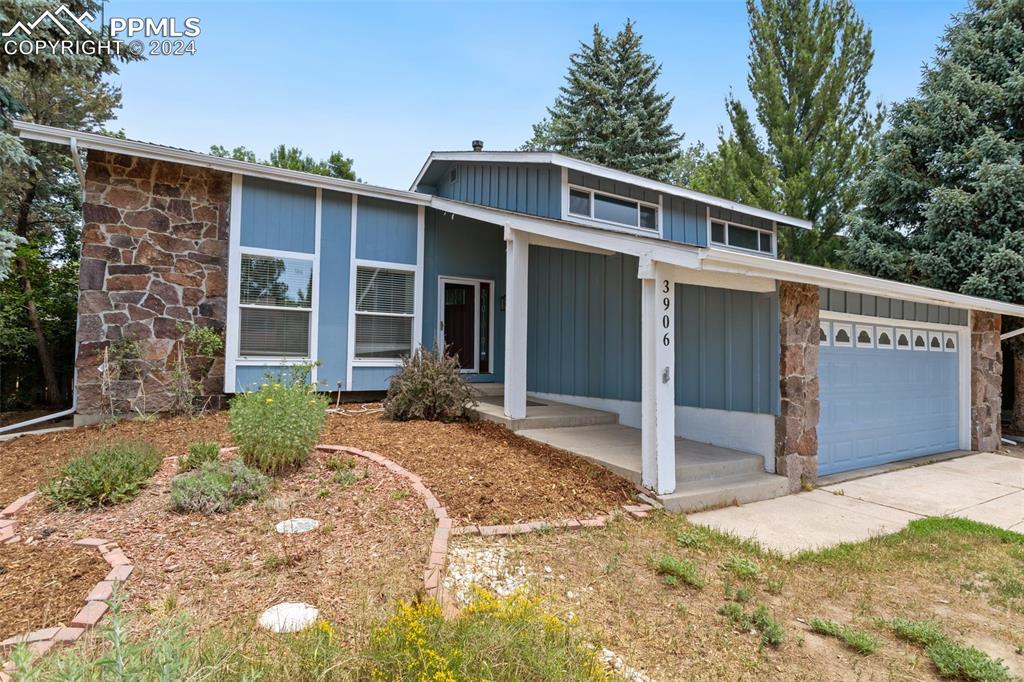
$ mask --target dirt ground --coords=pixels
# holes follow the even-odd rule
[[[367,475],[348,487],[334,482],[328,462],[334,456],[317,452],[299,469],[275,480],[269,499],[217,515],[179,514],[169,511],[170,480],[177,472],[177,463],[167,459],[141,495],[131,502],[92,512],[52,512],[39,497],[19,514],[19,531],[25,538],[46,535],[47,544],[66,543],[86,535],[114,539],[137,566],[128,582],[126,608],[141,626],[166,614],[186,608],[200,625],[251,625],[265,608],[282,601],[305,601],[313,604],[353,640],[363,637],[366,626],[388,610],[393,599],[413,597],[419,588],[435,521],[407,482],[375,464],[358,462],[355,469]],[[322,524],[316,531],[286,537],[275,532],[275,523],[293,517],[312,517]]]
[[[623,518],[604,529],[578,533],[544,534],[504,538],[457,537],[453,551],[458,555],[481,553],[485,560],[503,553],[502,573],[547,597],[548,604],[564,618],[577,617],[580,626],[630,664],[660,681],[683,679],[716,680],[904,680],[939,679],[935,669],[919,647],[901,642],[876,624],[876,617],[937,618],[948,635],[1000,659],[1018,676],[1024,675],[1024,599],[1005,603],[991,586],[1000,574],[1024,580],[1024,536],[1016,544],[955,533],[904,534],[866,543],[858,550],[787,560],[765,554],[745,543],[709,533],[695,533],[683,518],[660,513],[640,522]],[[738,630],[717,612],[726,600],[727,582],[733,594],[746,586],[752,594],[743,606],[748,613],[763,603],[785,628],[785,641],[779,649],[763,646],[755,633]],[[868,657],[855,653],[836,640],[811,633],[808,622],[817,616],[868,631],[882,643],[878,651]],[[707,582],[703,589],[666,585],[653,569],[651,558],[665,554],[694,561]],[[729,576],[722,566],[732,555],[752,560],[760,571],[755,579],[746,582]],[[686,547],[676,539],[682,532]]]
[[[380,452],[421,476],[452,516],[466,523],[500,524],[543,519],[556,519],[605,513],[634,498],[634,488],[629,482],[572,454],[519,437],[493,423],[390,422],[373,412],[356,416],[330,415],[319,442]],[[183,454],[192,440],[215,440],[230,446],[226,412],[217,412],[194,418],[180,417],[147,421],[125,420],[112,425],[81,428],[49,434],[22,437],[0,444],[0,505],[7,504],[57,474],[64,464],[94,445],[113,440],[146,440],[162,448],[167,456]]]
[[[95,549],[76,546],[69,543],[45,541],[36,545],[12,544],[0,544],[0,593],[3,597],[0,612],[0,640],[42,628],[68,622],[84,604],[85,596],[109,572],[109,566]]]

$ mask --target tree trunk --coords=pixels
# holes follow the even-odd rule
[[[46,400],[48,404],[58,404],[62,399],[62,392],[56,376],[52,351],[47,340],[40,320],[28,271],[28,266],[24,259],[19,257],[14,260],[19,273],[30,326],[34,335],[36,348],[46,388]],[[35,197],[35,184],[33,183],[26,191],[20,203],[17,226],[17,234],[27,239],[31,207]]]
[[[1024,353],[1016,353],[1014,356],[1014,387],[1015,391],[1013,411],[1011,421],[1011,429],[1018,435],[1024,435]]]

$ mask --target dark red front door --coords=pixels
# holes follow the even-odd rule
[[[474,343],[475,331],[474,286],[467,284],[444,282],[444,338],[448,353],[456,356],[464,369],[474,369]]]

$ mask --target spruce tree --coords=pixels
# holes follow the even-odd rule
[[[940,42],[935,59],[924,69],[917,95],[893,107],[889,129],[883,134],[864,186],[864,205],[853,221],[845,253],[849,264],[870,274],[1015,303],[1024,303],[1024,79],[1024,0],[974,0],[965,12],[956,16]],[[1024,433],[1024,371],[1017,371],[1016,427]],[[1019,342],[1014,344],[1017,367],[1024,367],[1024,347]]]
[[[857,185],[882,122],[881,108],[870,106],[866,78],[873,60],[871,33],[848,0],[747,0],[750,34],[749,70],[747,83],[755,105],[756,120],[764,134],[759,136],[745,105],[731,95],[725,101],[731,130],[720,134],[719,148],[707,159],[707,166],[694,174],[694,188],[813,221],[814,230],[786,230],[780,236],[780,256],[814,264],[834,264],[845,214],[857,205]]]
[[[572,55],[566,79],[554,103],[548,110],[549,118],[534,126],[534,137],[524,145],[523,149],[554,151],[658,180],[668,179],[679,155],[682,136],[676,134],[668,119],[674,99],[656,90],[655,83],[662,69],[652,56],[642,51],[642,36],[634,30],[634,23],[628,20],[613,40],[609,40],[595,23],[591,44],[581,43],[580,51]]]

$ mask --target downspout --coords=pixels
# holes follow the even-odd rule
[[[78,316],[76,311],[75,358],[75,366],[73,374],[72,393],[72,404],[70,408],[58,412],[0,427],[0,434],[3,434],[38,424],[73,415],[77,409],[77,367],[78,345]],[[71,154],[74,166],[80,181],[81,196],[83,205],[85,200],[85,175],[76,137],[71,137],[69,141]],[[79,250],[80,260],[82,245],[80,239]]]

